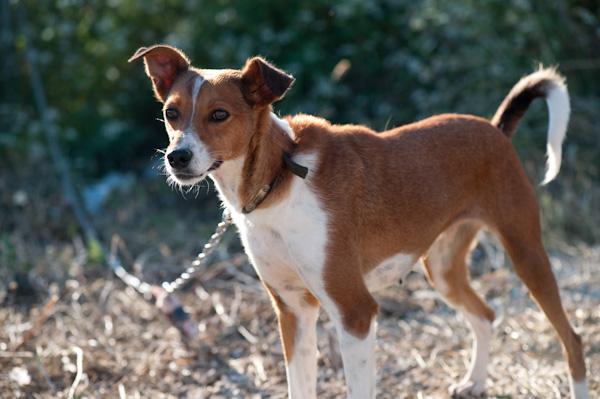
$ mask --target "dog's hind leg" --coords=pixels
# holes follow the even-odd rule
[[[472,351],[469,369],[464,378],[451,386],[450,391],[452,395],[459,396],[480,395],[484,392],[492,333],[492,322],[494,318],[494,313],[477,294],[471,286],[466,261],[474,245],[476,236],[481,225],[471,221],[459,221],[452,225],[439,236],[422,259],[429,282],[449,305],[461,312],[469,324],[474,336]]]
[[[514,196],[513,201],[502,202],[504,209],[499,209],[495,218],[497,230],[501,240],[513,263],[516,273],[528,288],[531,295],[549,320],[560,338],[569,365],[571,380],[571,397],[579,399],[589,398],[586,380],[586,370],[581,339],[574,331],[568,320],[562,305],[558,287],[548,257],[541,240],[541,236],[538,207],[532,188],[528,187],[518,191],[518,196]]]

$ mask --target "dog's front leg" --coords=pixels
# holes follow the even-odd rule
[[[300,274],[334,324],[338,335],[347,387],[347,399],[374,399],[376,392],[375,346],[376,332],[376,316],[378,312],[378,305],[366,287],[359,267],[354,267],[353,260],[357,257],[350,251],[344,251],[345,257],[339,256],[330,264],[317,262],[300,261]],[[298,252],[296,259],[302,259],[302,254]],[[312,264],[321,265],[318,267],[311,267]]]
[[[336,323],[342,356],[344,371],[347,387],[347,395],[348,399],[375,399],[375,393],[376,374],[375,367],[375,349],[376,319],[373,318],[367,335],[363,337],[357,337],[346,329],[343,325]]]
[[[317,363],[317,347],[316,326],[319,310],[319,302],[306,290],[278,290],[269,285],[265,284],[269,292],[278,317],[280,334],[284,351],[289,399],[316,399]]]
[[[324,309],[334,323],[338,335],[347,387],[347,399],[374,399],[376,394],[375,339],[376,341],[376,317],[378,310],[378,305],[368,291],[359,272],[359,268],[347,268],[344,284],[327,284],[323,293],[316,293]]]

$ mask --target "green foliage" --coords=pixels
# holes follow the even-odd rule
[[[87,253],[89,262],[93,263],[98,264],[104,261],[105,261],[102,250],[101,245],[97,240],[93,240],[88,243]]]
[[[490,117],[517,78],[532,71],[540,63],[559,66],[568,79],[572,99],[573,115],[565,150],[563,177],[568,183],[554,183],[551,194],[591,187],[596,193],[588,207],[597,206],[600,150],[599,120],[600,98],[600,3],[587,0],[506,0],[418,1],[397,0],[328,2],[323,0],[299,1],[108,0],[100,3],[80,0],[22,0],[3,3],[2,51],[2,89],[0,96],[0,120],[10,122],[0,129],[0,151],[34,159],[42,154],[41,126],[33,105],[23,53],[25,42],[35,49],[55,121],[60,126],[62,143],[78,173],[99,176],[113,169],[140,170],[147,166],[155,148],[165,147],[166,136],[158,119],[160,106],[153,101],[149,83],[140,65],[128,65],[126,60],[140,46],[166,41],[183,49],[198,67],[240,67],[247,57],[260,53],[298,78],[289,96],[276,106],[280,113],[314,113],[340,123],[366,123],[380,130],[441,112],[466,112]],[[544,107],[538,105],[528,115],[514,140],[532,180],[541,181],[547,124]],[[590,240],[595,234],[582,233]],[[23,13],[29,24],[23,24]]]

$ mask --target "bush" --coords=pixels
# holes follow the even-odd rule
[[[380,130],[441,112],[462,112],[490,116],[519,77],[532,71],[538,62],[558,66],[567,77],[572,97],[573,114],[565,150],[563,177],[549,189],[558,199],[568,192],[586,192],[585,201],[573,194],[568,207],[559,212],[550,201],[545,208],[562,228],[588,240],[599,239],[597,215],[587,218],[587,210],[598,209],[598,184],[600,83],[596,77],[600,68],[600,4],[592,1],[560,0],[553,2],[539,0],[487,1],[466,0],[458,2],[427,0],[419,2],[395,0],[368,1],[350,0],[334,5],[326,1],[241,1],[109,0],[101,3],[79,0],[3,2],[2,53],[2,91],[0,99],[0,120],[9,122],[0,131],[0,151],[6,164],[12,159],[34,160],[44,156],[40,122],[33,105],[23,51],[26,42],[32,49],[41,69],[53,116],[61,131],[61,138],[77,174],[86,178],[103,175],[113,170],[144,170],[155,149],[166,145],[158,104],[153,103],[150,86],[139,65],[128,65],[126,60],[140,46],[164,41],[182,48],[198,67],[238,67],[253,54],[262,54],[298,78],[292,91],[276,108],[282,113],[311,112],[341,123],[366,123]],[[532,180],[541,181],[547,123],[541,104],[527,116],[514,140]]]

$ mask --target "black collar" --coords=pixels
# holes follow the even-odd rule
[[[283,157],[283,159],[284,163],[289,170],[294,174],[303,179],[307,176],[308,172],[308,168],[297,163],[293,161],[290,154],[284,152]]]
[[[255,194],[247,205],[242,208],[242,213],[247,214],[256,209],[266,198],[281,182],[283,175],[283,168],[276,176],[270,184],[265,185],[259,189],[259,191]],[[283,153],[283,161],[286,168],[291,172],[302,179],[306,178],[308,172],[308,168],[299,164],[292,160],[290,153]]]

